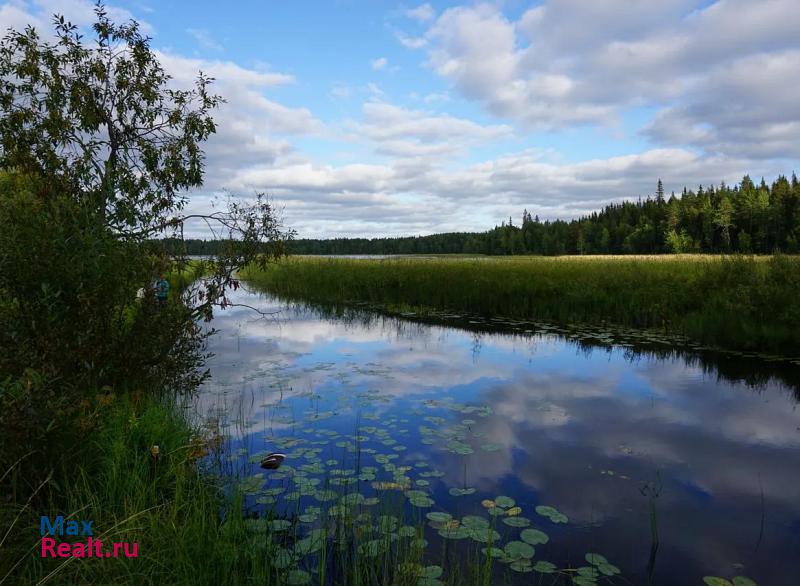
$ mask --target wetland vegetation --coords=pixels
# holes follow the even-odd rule
[[[674,256],[519,258],[397,258],[369,259],[323,258],[290,258],[263,270],[249,269],[242,273],[249,281],[287,299],[298,299],[341,304],[365,303],[379,310],[405,314],[464,313],[486,317],[550,321],[562,324],[581,323],[614,325],[648,329],[663,335],[682,335],[701,345],[795,357],[800,356],[800,334],[795,326],[800,318],[794,298],[800,284],[800,261],[797,257],[705,256]]]
[[[797,363],[770,359],[798,354],[795,257],[516,259],[283,260],[291,235],[270,203],[261,195],[200,217],[224,233],[211,258],[198,263],[174,254],[186,221],[184,192],[203,183],[202,143],[217,129],[211,114],[220,102],[202,73],[191,90],[176,90],[135,22],[117,26],[99,4],[91,47],[71,23],[56,17],[53,43],[30,29],[8,32],[0,48],[0,395],[0,584],[281,584],[433,586],[437,584],[625,585],[642,583],[781,584],[796,576],[798,469]],[[138,555],[96,560],[45,557],[43,516],[94,527],[96,539],[137,544]],[[745,236],[718,220],[711,239],[741,247]],[[153,282],[165,273],[173,285],[166,302],[156,300]],[[284,466],[267,472],[258,466],[264,455],[284,452]],[[82,539],[69,531],[61,543],[71,550]],[[738,353],[717,355],[709,346],[732,348]]]

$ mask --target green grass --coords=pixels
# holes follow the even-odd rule
[[[684,335],[700,343],[735,350],[745,350],[795,356],[800,355],[800,305],[796,298],[800,285],[800,257],[637,256],[631,257],[414,258],[410,257],[378,260],[296,257],[269,267],[266,271],[246,270],[241,275],[252,284],[286,299],[342,304],[365,303],[387,311],[445,311],[565,323],[605,323],[628,327],[657,329],[668,333]]]

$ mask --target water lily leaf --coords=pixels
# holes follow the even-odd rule
[[[731,582],[726,579],[718,577],[711,576],[707,576],[703,578],[703,582],[708,586],[733,586]]]
[[[596,568],[588,566],[585,566],[577,568],[577,573],[581,576],[594,580],[596,580],[600,577],[600,573]]]
[[[599,554],[595,553],[587,553],[585,556],[585,560],[592,565],[598,566],[602,564],[609,564],[608,560],[603,556]]]
[[[535,508],[537,514],[549,518],[551,522],[556,523],[564,523],[568,522],[568,517],[557,510],[553,507],[549,506],[540,505]]]
[[[320,490],[315,492],[314,496],[318,501],[323,502],[335,500],[339,496],[337,492],[329,489],[324,490]]]
[[[461,523],[464,527],[471,529],[488,529],[490,525],[489,521],[485,518],[473,515],[468,515],[462,518]]]
[[[281,519],[277,519],[270,522],[269,526],[271,530],[275,532],[287,530],[291,525],[291,521]]]
[[[612,564],[607,563],[605,564],[599,564],[598,568],[600,572],[607,576],[611,576],[620,574],[620,569],[616,566]],[[741,584],[743,585],[734,585],[737,586],[751,586],[749,585]],[[755,586],[754,583],[752,586]]]
[[[534,570],[540,573],[548,574],[553,573],[557,570],[557,566],[556,566],[550,562],[546,561],[538,561],[533,567]]]
[[[502,549],[495,547],[491,547],[487,548],[482,548],[481,551],[484,555],[487,555],[494,558],[503,558],[507,555]]]
[[[511,541],[505,545],[504,549],[508,557],[512,559],[527,558],[533,557],[535,553],[535,549],[530,544],[520,541]]]
[[[444,538],[449,539],[463,539],[471,536],[470,530],[464,527],[451,528],[443,528],[438,531],[439,535]]]
[[[524,559],[519,559],[512,562],[509,567],[513,570],[517,572],[530,572],[533,568],[529,559],[522,558]]]
[[[500,450],[503,446],[500,444],[492,442],[488,442],[481,445],[481,449],[488,452],[492,452]]]
[[[345,505],[352,506],[363,504],[366,499],[362,494],[358,493],[351,493],[344,496],[340,499],[341,504]]]
[[[524,517],[506,517],[502,519],[503,523],[509,526],[518,528],[530,526],[530,520]]]
[[[737,576],[733,578],[733,586],[757,586],[757,582],[752,579],[744,576]]]
[[[416,534],[416,528],[412,526],[403,526],[398,530],[398,534],[402,537],[414,537]]]
[[[426,496],[416,497],[408,500],[412,505],[419,508],[428,508],[434,504],[434,500]]]
[[[497,507],[501,507],[505,509],[510,508],[515,506],[515,500],[509,497],[505,496],[498,496],[494,501]]]
[[[463,488],[465,489],[459,488],[454,487],[449,490],[449,494],[453,496],[461,496],[470,495],[475,493],[477,489],[473,488]]]
[[[439,523],[445,523],[451,519],[452,519],[452,515],[448,513],[444,512],[430,512],[425,515],[430,520]]]
[[[521,540],[532,545],[546,544],[549,540],[549,536],[545,533],[537,529],[529,528],[523,530],[520,535]]]
[[[499,541],[501,537],[497,531],[491,529],[479,528],[470,529],[470,537],[474,540],[481,543],[494,543]]]

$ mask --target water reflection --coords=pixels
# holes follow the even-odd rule
[[[698,583],[703,575],[749,575],[763,584],[792,584],[798,581],[797,555],[800,550],[800,428],[796,368],[745,358],[692,353],[663,347],[608,347],[607,343],[565,339],[558,335],[508,335],[497,324],[465,323],[461,329],[377,316],[363,311],[335,317],[244,292],[240,301],[270,311],[285,309],[277,319],[258,319],[248,309],[234,308],[218,315],[213,324],[220,332],[212,341],[211,378],[198,398],[198,411],[246,423],[244,434],[235,440],[250,452],[266,450],[282,435],[301,436],[316,426],[344,436],[377,420],[390,436],[372,437],[364,445],[378,453],[397,454],[396,463],[425,464],[415,470],[443,471],[443,477],[427,477],[428,489],[438,508],[482,515],[481,500],[507,494],[516,500],[526,518],[552,535],[550,543],[537,549],[537,557],[565,566],[581,564],[586,551],[599,551],[620,566],[631,583],[646,583],[650,563],[655,584]],[[571,519],[567,525],[554,525],[532,512],[540,504],[554,505]],[[473,450],[461,455],[447,449],[448,428]],[[653,525],[651,506],[656,510],[658,554],[652,559]],[[452,497],[451,487],[475,487],[475,495]],[[342,457],[330,444],[321,459]],[[489,407],[485,413],[463,412],[464,406]]]

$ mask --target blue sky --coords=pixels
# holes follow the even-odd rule
[[[800,88],[800,39],[789,15],[797,10],[793,0],[725,0],[698,2],[690,0],[570,0],[408,3],[349,0],[326,2],[152,2],[136,0],[109,4],[113,17],[139,19],[176,84],[189,84],[199,68],[217,78],[217,91],[229,101],[218,113],[219,131],[207,144],[208,163],[205,186],[189,195],[191,209],[207,209],[224,190],[246,198],[257,192],[268,192],[284,211],[285,221],[303,236],[377,236],[485,229],[526,209],[546,218],[573,218],[612,201],[650,194],[660,177],[668,191],[723,181],[736,183],[745,173],[769,179],[800,169]],[[84,0],[13,0],[0,5],[1,28],[30,23],[46,31],[51,13],[62,13],[83,27],[92,24],[92,4]]]

